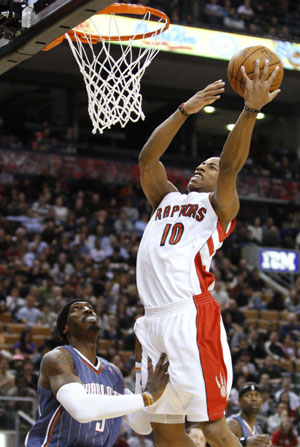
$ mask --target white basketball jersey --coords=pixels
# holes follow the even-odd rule
[[[145,230],[141,241],[137,258],[137,284],[139,296],[145,307],[162,306],[209,291],[214,287],[214,276],[209,271],[212,258],[216,251],[234,228],[235,220],[231,223],[225,232],[210,202],[209,193],[190,192],[189,194],[182,194],[178,192],[172,192],[165,196],[151,218]]]

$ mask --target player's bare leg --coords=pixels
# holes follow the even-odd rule
[[[173,424],[155,423],[151,423],[154,433],[154,439],[156,447],[196,447],[194,443],[190,437],[186,434],[185,429],[185,424]]]
[[[205,437],[207,441],[211,447],[241,447],[241,444],[239,440],[231,431],[228,426],[226,422],[225,417],[222,418],[214,421],[204,422],[199,423],[199,425],[202,430]]]

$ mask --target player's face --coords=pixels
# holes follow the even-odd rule
[[[219,157],[211,157],[200,164],[196,169],[194,173],[189,182],[188,187],[189,192],[193,191],[202,192],[211,192],[215,190],[217,184],[217,180],[219,172]]]
[[[81,333],[86,330],[99,331],[98,320],[97,316],[92,305],[84,301],[80,302],[75,302],[70,308],[68,315],[66,328],[67,332],[65,333],[72,335],[82,334]]]
[[[260,410],[262,403],[262,396],[260,392],[256,391],[247,391],[240,399],[240,406],[243,411],[248,414],[257,414]]]

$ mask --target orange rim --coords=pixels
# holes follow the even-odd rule
[[[114,36],[96,35],[90,36],[89,41],[86,37],[86,35],[84,32],[71,30],[67,33],[71,40],[76,40],[75,34],[83,43],[92,42],[90,43],[94,44],[98,43],[102,39],[112,41],[120,41],[137,40],[150,37],[154,35],[158,35],[168,29],[170,22],[169,17],[163,12],[159,10],[149,7],[141,5],[130,4],[120,3],[114,3],[94,15],[107,14],[123,14],[144,15],[148,12],[155,16],[159,18],[164,19],[165,23],[161,28],[157,30],[139,34],[135,35]]]
[[[155,16],[164,20],[165,22],[163,26],[157,30],[148,32],[144,34],[117,36],[94,35],[87,38],[85,32],[71,30],[67,33],[72,41],[76,41],[76,37],[80,39],[82,43],[88,43],[97,44],[102,39],[108,41],[120,41],[137,40],[151,37],[151,36],[160,34],[169,28],[170,20],[168,16],[162,11],[149,7],[141,5],[119,3],[115,3],[93,15],[106,14],[123,14],[144,15],[148,12]],[[48,51],[60,44],[66,38],[64,34],[43,48],[43,51]]]

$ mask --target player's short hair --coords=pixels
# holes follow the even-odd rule
[[[63,331],[65,327],[68,315],[70,308],[74,303],[79,302],[86,302],[94,307],[92,303],[88,300],[84,299],[73,299],[66,303],[62,309],[61,310],[57,318],[57,322],[56,324],[59,335],[64,342],[67,343],[66,333],[65,335]]]

